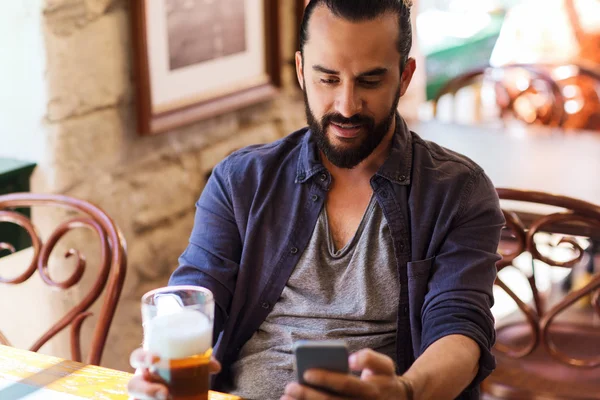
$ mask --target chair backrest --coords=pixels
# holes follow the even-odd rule
[[[75,257],[77,263],[75,271],[68,279],[57,283],[50,277],[48,271],[48,261],[53,250],[60,239],[73,229],[88,228],[95,232],[101,245],[101,260],[97,277],[90,292],[61,319],[57,322],[31,346],[30,351],[37,351],[54,336],[70,325],[71,356],[74,361],[81,361],[80,331],[83,321],[92,314],[87,311],[96,301],[105,289],[104,299],[94,329],[89,355],[87,360],[89,364],[99,365],[109,330],[123,286],[126,272],[126,242],[118,228],[110,217],[101,209],[85,201],[62,195],[23,193],[0,195],[0,222],[8,222],[21,226],[30,236],[34,255],[28,268],[20,275],[11,279],[0,277],[0,284],[15,285],[26,281],[38,271],[43,281],[52,287],[64,290],[71,288],[81,280],[86,264],[85,258],[78,250],[70,249],[65,257]],[[18,208],[29,208],[38,206],[55,206],[78,212],[78,215],[59,225],[43,243],[37,230],[30,219],[13,209]],[[14,252],[14,247],[9,243],[0,243],[0,248]],[[5,337],[0,332],[0,344],[11,345]]]
[[[562,127],[566,129],[582,129],[600,131],[600,73],[594,69],[582,64],[571,63],[563,65],[539,65],[538,68],[542,68],[549,73],[560,88],[563,94],[566,114],[563,122]],[[600,34],[597,39],[600,41]]]
[[[567,64],[512,64],[503,66],[478,68],[460,75],[447,82],[433,100],[433,116],[437,117],[440,100],[451,94],[453,98],[461,89],[470,87],[479,92],[485,86],[493,90],[494,95],[493,104],[496,114],[494,118],[504,120],[510,117],[528,123],[570,129],[600,130],[600,73],[585,65],[571,63]],[[491,106],[480,95],[476,103],[464,105],[475,109],[477,115],[485,112],[480,109]],[[453,100],[451,113],[454,119],[456,104]]]
[[[565,118],[564,99],[559,86],[546,71],[530,64],[513,64],[505,66],[477,68],[459,75],[447,82],[432,100],[434,117],[438,117],[438,104],[443,97],[451,94],[453,98],[463,88],[471,87],[478,93],[485,87],[493,90],[494,98],[495,118],[501,120],[511,118],[519,120],[529,124],[537,124],[556,127],[561,126]],[[461,105],[461,110],[464,106],[474,108],[476,114],[487,114],[491,112],[484,109],[491,106],[485,102],[485,96],[478,94],[475,104]],[[453,100],[451,113],[454,119],[456,106]]]
[[[514,301],[525,316],[532,333],[528,342],[516,347],[497,342],[496,350],[514,357],[523,357],[531,353],[541,345],[556,359],[569,365],[585,367],[600,367],[600,355],[589,353],[590,357],[575,357],[556,344],[551,333],[557,323],[557,317],[563,316],[581,303],[581,299],[591,298],[591,304],[588,303],[589,313],[584,313],[584,320],[578,319],[575,323],[577,328],[600,334],[600,326],[596,326],[600,315],[600,274],[593,275],[589,282],[579,289],[574,289],[546,307],[545,299],[541,296],[533,273],[525,274],[531,290],[533,301],[524,301],[500,276],[503,269],[514,264],[515,259],[525,253],[529,253],[532,259],[554,267],[573,268],[580,265],[584,252],[581,239],[586,238],[591,241],[600,238],[600,206],[569,197],[554,195],[548,193],[499,188],[497,190],[501,200],[524,202],[550,208],[541,209],[521,208],[517,211],[515,206],[503,202],[503,209],[506,221],[499,251],[502,257],[498,264],[499,276],[496,281],[496,285],[503,289]],[[554,235],[553,246],[562,245],[569,247],[571,256],[565,258],[557,259],[546,251],[541,251],[535,236],[541,233],[550,233]],[[558,318],[561,324],[570,323],[563,318]]]

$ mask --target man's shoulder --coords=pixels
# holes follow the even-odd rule
[[[308,128],[303,128],[282,138],[269,143],[261,144],[256,144],[244,147],[233,152],[223,159],[216,168],[229,177],[227,178],[234,181],[239,180],[247,181],[253,177],[262,180],[266,176],[269,171],[281,171],[281,169],[291,169],[295,170],[301,147],[307,132]]]
[[[250,145],[237,150],[231,153],[225,160],[234,165],[239,164],[243,164],[252,162],[269,163],[280,159],[281,155],[294,152],[300,148],[308,128],[305,127],[290,134],[282,138],[269,143]]]
[[[450,170],[455,171],[457,175],[466,174],[470,175],[480,173],[484,170],[475,162],[466,156],[444,147],[434,142],[423,139],[416,133],[411,131],[413,146],[413,157],[415,163],[429,163],[434,165],[446,173]]]

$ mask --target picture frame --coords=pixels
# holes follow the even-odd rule
[[[271,99],[278,93],[281,85],[281,64],[279,18],[279,0],[134,0],[132,4],[133,32],[135,56],[134,65],[138,130],[141,135],[151,135],[161,133]]]

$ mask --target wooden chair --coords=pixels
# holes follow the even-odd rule
[[[66,280],[57,283],[50,277],[48,271],[48,260],[58,241],[71,230],[84,227],[95,231],[101,244],[101,260],[98,275],[91,290],[80,303],[75,306],[36,341],[31,347],[30,351],[37,351],[54,336],[70,325],[71,356],[74,361],[81,361],[80,331],[83,321],[92,314],[88,310],[105,290],[105,294],[101,309],[93,331],[89,356],[87,360],[89,364],[99,365],[109,330],[123,286],[126,270],[126,242],[113,220],[101,209],[85,201],[61,195],[22,193],[0,195],[0,222],[9,222],[18,225],[28,232],[31,239],[34,256],[28,268],[20,275],[12,279],[0,277],[0,290],[2,284],[16,285],[26,281],[38,272],[45,283],[55,288],[65,290],[74,286],[81,280],[86,264],[85,258],[78,250],[70,249],[65,257],[75,257],[77,262],[75,272]],[[78,215],[59,225],[43,244],[40,236],[30,219],[12,209],[35,206],[55,206],[78,212]],[[0,248],[14,252],[12,244],[0,242]],[[0,344],[10,345],[6,337],[0,333]]]
[[[539,65],[538,68],[544,68],[547,73],[551,75],[553,79],[559,87],[563,95],[565,106],[565,117],[560,127],[567,129],[600,131],[600,73],[592,68],[579,64],[571,63],[573,64],[555,65]],[[600,65],[598,69],[600,72]]]
[[[600,207],[577,199],[543,193],[498,188],[499,197],[503,199],[556,207],[548,214],[540,216],[536,213],[519,211],[519,215],[507,209],[510,205],[502,204],[507,222],[499,249],[503,259],[498,263],[499,276],[495,284],[502,289],[513,299],[524,318],[518,319],[508,317],[498,321],[496,327],[497,341],[493,351],[497,361],[497,368],[482,384],[483,392],[496,398],[509,399],[589,399],[600,399],[600,274],[593,275],[584,287],[572,290],[555,298],[556,292],[541,294],[534,274],[525,274],[531,290],[531,301],[523,301],[523,293],[515,293],[511,288],[511,282],[504,282],[501,276],[504,269],[515,264],[515,259],[523,253],[529,253],[533,260],[555,267],[572,268],[579,266],[583,255],[582,236],[595,237],[600,231]],[[571,256],[558,260],[545,250],[541,250],[536,237],[544,232],[551,232],[560,239],[556,244],[567,245]]]
[[[477,123],[485,122],[486,118],[481,115],[486,113],[485,107],[490,105],[485,102],[483,96],[480,92],[486,87],[492,89],[494,94],[494,112],[493,119],[503,121],[511,118],[522,121],[528,124],[537,124],[556,127],[563,125],[565,116],[563,95],[559,86],[546,71],[534,65],[524,64],[516,64],[499,67],[488,66],[471,70],[452,79],[445,84],[432,101],[433,105],[433,116],[438,118],[438,105],[441,98],[449,94],[453,97],[451,115],[455,119],[456,109],[456,94],[461,90],[470,86],[477,94],[475,104],[466,104],[465,107],[474,108]]]

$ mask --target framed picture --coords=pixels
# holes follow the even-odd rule
[[[136,55],[137,105],[138,130],[143,134],[155,134],[238,109],[274,97],[280,85],[280,57],[278,15],[278,0],[134,0],[132,12]]]

